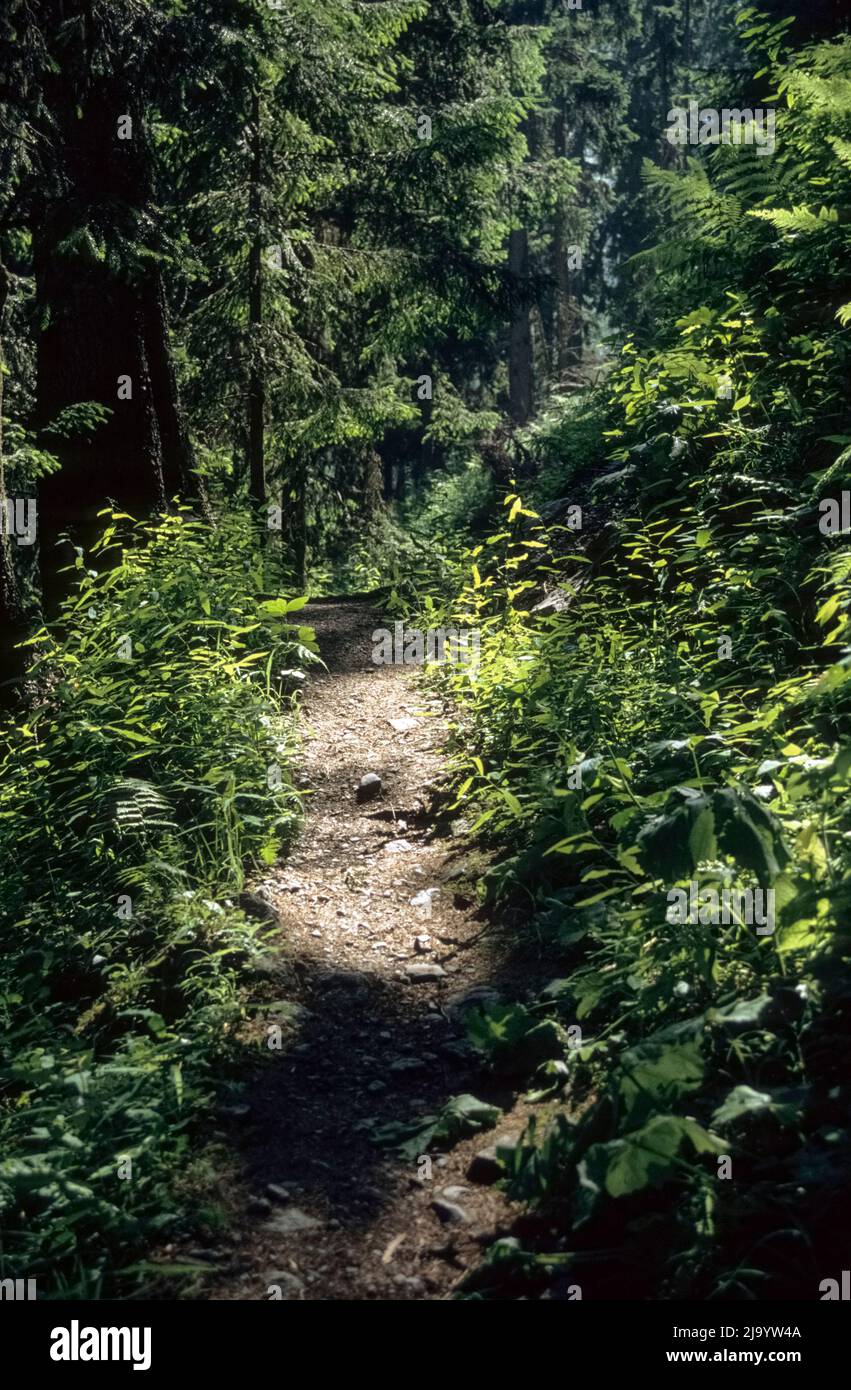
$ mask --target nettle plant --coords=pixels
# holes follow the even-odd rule
[[[241,989],[245,969],[264,947],[261,931],[233,905],[250,863],[271,863],[297,824],[300,803],[288,775],[295,744],[291,693],[316,649],[311,631],[288,622],[305,600],[264,596],[247,522],[225,520],[217,530],[181,511],[145,525],[111,513],[93,556],[77,555],[58,621],[30,640],[35,659],[29,674],[39,694],[23,718],[7,720],[0,732],[0,845],[5,863],[0,924],[0,1043],[0,1210],[6,1259],[44,1276],[45,1287],[91,1297],[133,1288],[141,1275],[132,1262],[148,1238],[178,1220],[169,1190],[189,1153],[188,1134],[214,1093],[213,1066],[227,1054],[245,1010]]]
[[[92,556],[93,569],[79,552],[74,563],[76,584],[64,604],[55,630],[44,630],[28,641],[36,656],[31,678],[44,686],[47,698],[16,733],[16,761],[36,803],[44,792],[52,812],[55,792],[74,794],[76,778],[87,787],[79,807],[59,802],[77,833],[78,849],[92,865],[112,855],[97,836],[88,841],[79,833],[97,804],[126,776],[149,782],[168,799],[188,870],[195,864],[230,884],[241,881],[241,862],[252,854],[268,859],[294,819],[295,795],[287,784],[269,799],[265,770],[276,757],[287,763],[293,740],[273,698],[313,658],[311,630],[288,627],[283,620],[299,601],[265,600],[258,593],[260,571],[232,558],[246,539],[178,512],[157,523],[132,527],[129,538],[119,536],[118,527],[129,519],[113,513]],[[47,818],[36,817],[29,834],[55,834]]]
[[[470,1034],[496,1070],[524,1063],[548,1123],[531,1129],[504,1166],[511,1193],[543,1209],[529,1250],[501,1241],[469,1290],[514,1291],[568,1269],[600,1297],[800,1296],[801,1281],[822,1277],[815,1253],[835,1240],[823,1191],[848,1173],[847,1102],[851,730],[848,535],[819,529],[820,503],[848,490],[848,341],[849,41],[846,37],[787,55],[780,32],[755,20],[747,37],[764,46],[778,106],[776,160],[721,146],[705,158],[647,173],[660,207],[660,243],[637,259],[656,272],[638,285],[639,329],[601,392],[543,423],[531,445],[548,466],[537,484],[542,514],[560,516],[567,486],[584,486],[598,517],[579,539],[554,532],[512,495],[506,524],[468,554],[465,577],[443,607],[472,610],[483,641],[475,681],[444,671],[459,705],[455,751],[457,807],[500,854],[485,883],[491,896],[525,899],[539,943],[553,955],[555,978],[536,1004],[487,1010]],[[740,913],[668,915],[669,898],[697,884],[714,893],[772,894],[772,932],[763,934]],[[579,1026],[582,1046],[568,1046],[569,1029]]]
[[[508,500],[513,522],[529,528],[524,538],[507,528],[470,552],[470,578],[458,606],[474,613],[484,636],[475,681],[446,671],[460,705],[456,807],[471,814],[472,826],[505,850],[487,881],[492,896],[523,891],[534,904],[539,929],[568,967],[516,1035],[533,1058],[547,1019],[584,1028],[582,1048],[556,1047],[538,1058],[536,1098],[578,1097],[593,1084],[603,1096],[579,1126],[558,1123],[542,1145],[531,1132],[510,1166],[513,1193],[546,1205],[570,1197],[574,1218],[595,1239],[632,1207],[607,1215],[607,1201],[681,1182],[687,1195],[675,1248],[683,1257],[697,1228],[704,1262],[727,1219],[720,1210],[715,1165],[720,1155],[737,1154],[743,1166],[754,1159],[733,1137],[742,1115],[774,1102],[739,1094],[761,1076],[801,1081],[797,1032],[837,946],[848,854],[847,664],[839,646],[847,620],[847,553],[813,561],[815,543],[801,544],[753,487],[743,487],[744,508],[710,500],[685,477],[642,517],[624,518],[617,542],[596,565],[564,547],[528,508]],[[710,891],[771,892],[777,928],[762,936],[748,921],[669,921],[669,895],[696,880]],[[472,1037],[490,1056],[498,1056],[506,1022],[495,1014],[477,1025]],[[820,670],[800,661],[800,647],[815,641],[833,662]],[[783,1027],[767,1027],[785,990],[793,1000]],[[565,599],[559,610],[538,607],[544,581]],[[624,1106],[622,1094],[638,1074],[642,1106]],[[796,1109],[771,1118],[795,1126]]]

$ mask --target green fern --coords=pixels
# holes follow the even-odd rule
[[[102,805],[111,823],[122,836],[157,831],[177,830],[177,826],[172,816],[168,799],[153,783],[140,778],[123,778],[116,782],[104,795]]]

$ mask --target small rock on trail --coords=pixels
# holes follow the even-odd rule
[[[405,966],[405,974],[410,981],[417,982],[432,982],[445,978],[447,974],[446,970],[438,963],[417,963]]]
[[[286,1207],[285,1209],[277,1213],[266,1222],[264,1229],[276,1235],[288,1235],[293,1233],[317,1229],[321,1225],[320,1221],[296,1207]]]
[[[471,1223],[471,1218],[465,1210],[454,1202],[441,1198],[432,1201],[431,1205],[432,1209],[443,1224],[467,1224]]]
[[[280,916],[274,906],[258,893],[246,891],[240,894],[236,904],[247,916],[272,925],[280,926]]]
[[[356,791],[356,799],[360,804],[376,798],[382,791],[382,779],[376,772],[369,772],[361,778]]]

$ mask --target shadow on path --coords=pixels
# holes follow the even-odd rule
[[[310,604],[301,617],[315,628],[327,670],[313,677],[305,700],[303,765],[310,791],[306,826],[291,859],[256,886],[280,914],[284,965],[278,981],[281,998],[298,1001],[298,1026],[264,1064],[244,1097],[249,1113],[229,1136],[237,1149],[244,1206],[231,1274],[210,1293],[213,1298],[266,1298],[268,1283],[277,1283],[285,1299],[441,1298],[478,1257],[480,1245],[510,1224],[511,1210],[499,1191],[470,1183],[464,1174],[474,1152],[493,1141],[493,1134],[470,1138],[427,1166],[404,1160],[369,1137],[376,1126],[436,1113],[453,1096],[467,1092],[510,1111],[515,1097],[485,1076],[464,1037],[463,1012],[489,991],[515,997],[541,981],[534,959],[484,923],[475,903],[475,880],[484,863],[468,845],[434,824],[429,800],[443,767],[440,746],[445,730],[439,701],[415,685],[417,671],[373,664],[371,633],[386,623],[367,601],[345,600]],[[381,795],[363,806],[356,800],[357,783],[367,771],[382,776]],[[466,1220],[444,1226],[431,1204],[442,1195],[461,1207]],[[433,980],[411,980],[407,970],[431,965],[446,972]],[[526,1114],[517,1107],[496,1132],[521,1128]],[[432,889],[428,906],[412,905],[411,899]]]

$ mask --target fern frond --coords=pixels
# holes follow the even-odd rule
[[[115,783],[104,795],[102,805],[113,827],[122,835],[176,829],[176,824],[171,815],[171,808],[167,798],[158,788],[148,781],[137,778],[125,778]]]
[[[747,215],[770,222],[779,231],[788,235],[807,234],[824,229],[826,224],[838,222],[837,211],[823,206],[816,215],[803,205],[788,209],[749,209]]]

